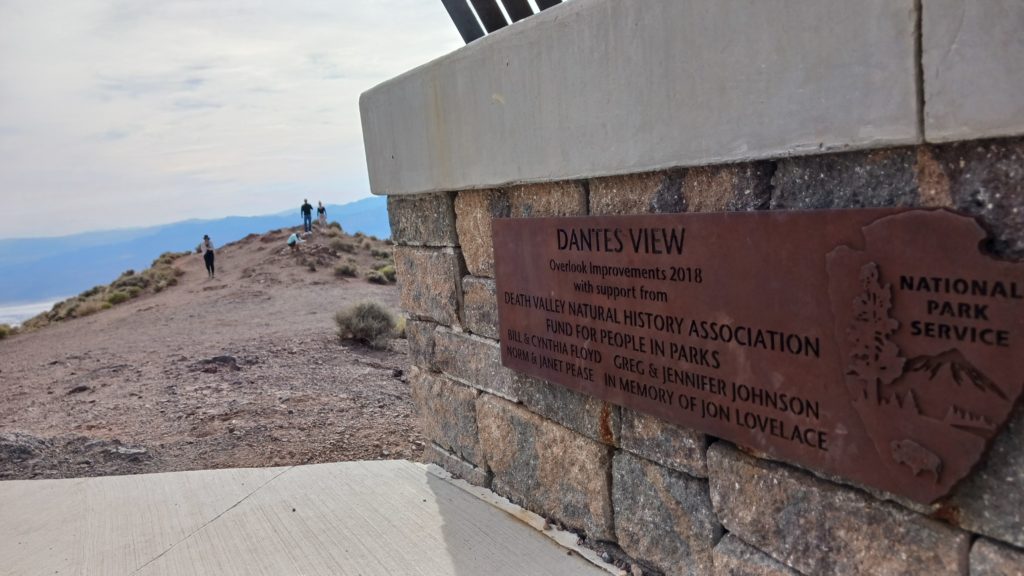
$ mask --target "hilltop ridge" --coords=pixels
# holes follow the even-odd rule
[[[249,236],[217,249],[217,278],[208,279],[201,256],[193,253],[172,260],[177,283],[156,293],[148,292],[86,317],[72,317],[0,342],[0,479],[69,477],[228,467],[252,467],[377,458],[418,458],[422,445],[404,373],[406,342],[395,339],[389,350],[380,351],[337,339],[334,313],[352,303],[370,300],[398,311],[396,286],[370,283],[365,275],[389,264],[390,243],[367,236],[316,232],[294,252],[285,243],[291,228]],[[342,277],[335,269],[347,265],[357,277]]]
[[[127,269],[142,269],[162,253],[192,250],[205,233],[221,244],[236,241],[251,233],[294,226],[301,223],[297,204],[294,210],[263,216],[234,216],[211,220],[190,220],[157,226],[92,232],[56,237],[0,239],[0,299],[0,303],[33,302],[69,296],[110,280]],[[328,219],[339,223],[345,230],[383,238],[391,236],[385,200],[381,197],[372,197],[341,205],[327,205]]]

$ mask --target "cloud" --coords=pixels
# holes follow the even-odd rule
[[[132,0],[80,0],[58,3],[29,0],[0,0],[0,133],[0,237],[62,234],[88,229],[143,225],[196,217],[267,213],[287,208],[304,194],[331,202],[348,201],[368,194],[357,96],[370,87],[462,45],[439,0],[377,0],[359,3],[317,0],[273,4],[246,0],[165,0],[157,3]]]
[[[173,105],[177,108],[183,110],[219,109],[224,107],[224,105],[219,103],[206,100],[181,98],[174,101]]]

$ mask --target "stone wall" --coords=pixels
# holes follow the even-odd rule
[[[1020,406],[981,464],[948,498],[929,507],[814,473],[739,446],[510,371],[500,364],[491,229],[495,218],[912,206],[949,208],[977,217],[991,237],[983,248],[1001,258],[1024,261],[1024,4],[1019,0],[761,0],[572,0],[506,28],[366,92],[360,102],[372,192],[388,196],[403,305],[407,313],[414,393],[430,443],[427,458],[576,532],[633,574],[768,575],[829,574],[1024,575],[1024,406]]]
[[[491,226],[494,219],[544,216],[907,206],[949,207],[978,217],[992,237],[987,249],[1002,257],[1024,260],[1024,138],[1006,138],[795,157],[502,188],[388,197],[402,303],[407,314],[413,391],[430,444],[426,458],[473,483],[484,486],[571,530],[636,574],[697,575],[896,574],[900,575],[1024,575],[1024,408],[1019,410],[978,469],[944,501],[928,507],[764,458],[750,450],[508,370],[500,364]]]

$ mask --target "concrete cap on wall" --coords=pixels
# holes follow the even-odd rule
[[[502,30],[363,93],[360,103],[371,188],[374,194],[399,195],[641,172],[666,168],[921,142],[917,82],[917,14],[914,0],[817,0],[813,2],[725,0],[572,0]]]
[[[923,79],[925,99],[925,129],[928,141],[937,142],[1024,134],[1024,0],[988,0],[981,2],[958,0],[926,0],[923,5]]]

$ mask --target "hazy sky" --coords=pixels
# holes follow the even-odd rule
[[[369,195],[358,108],[358,95],[374,85],[463,45],[440,0],[0,0],[0,237],[61,235],[85,230],[146,225],[187,219],[271,213],[295,207],[305,198],[339,204]]]

